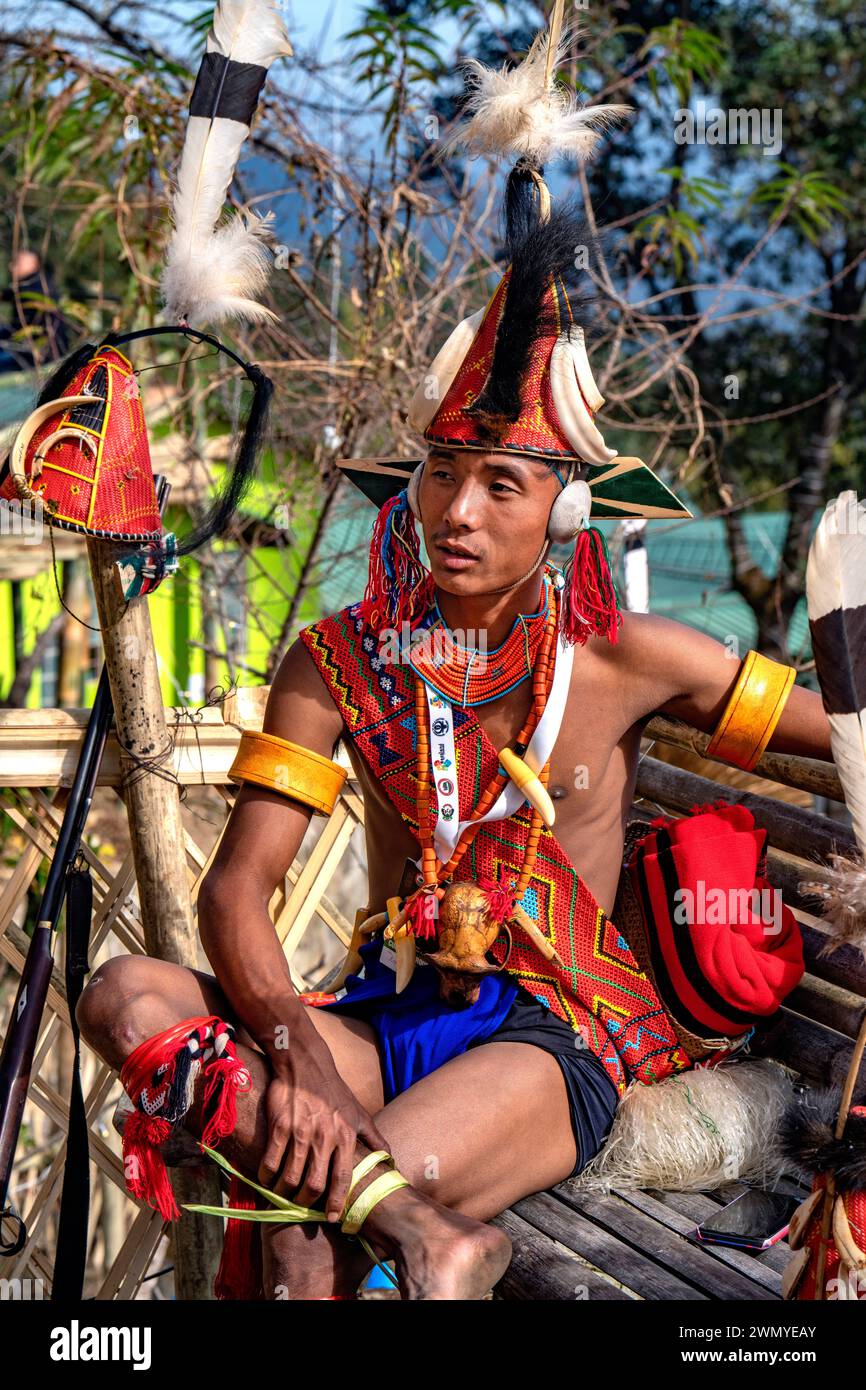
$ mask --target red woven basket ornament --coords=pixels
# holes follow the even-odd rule
[[[53,525],[104,539],[146,542],[161,539],[162,528],[151,461],[147,430],[137,378],[129,360],[116,348],[104,345],[72,378],[55,404],[69,397],[88,396],[91,400],[52,412],[38,428],[26,446],[24,469],[32,494],[41,501]],[[15,480],[8,471],[0,489],[0,497],[10,502],[19,496]]]

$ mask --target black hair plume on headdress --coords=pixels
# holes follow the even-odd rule
[[[59,399],[79,371],[88,364],[97,351],[97,345],[91,341],[76,349],[59,364],[42,386],[36,401],[37,408],[52,401]]]
[[[582,213],[572,200],[553,205],[546,220],[542,218],[542,170],[523,158],[510,170],[503,205],[504,258],[510,269],[505,302],[497,332],[490,370],[482,392],[467,411],[478,421],[479,431],[494,439],[519,417],[521,409],[521,387],[535,342],[543,335],[567,329],[571,320],[579,321],[594,297],[578,284],[577,258],[580,249],[590,244],[591,235]],[[565,315],[558,316],[556,305],[546,291],[553,280]]]
[[[252,398],[233,463],[228,467],[226,480],[202,519],[190,534],[178,545],[178,556],[190,554],[211,539],[221,535],[227,531],[254,479],[257,459],[267,428],[274,383],[258,367],[250,364],[246,373],[253,385]]]

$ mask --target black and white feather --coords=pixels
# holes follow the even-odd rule
[[[806,1092],[787,1108],[779,1129],[778,1146],[782,1156],[799,1169],[802,1176],[810,1179],[819,1173],[833,1173],[837,1192],[846,1193],[866,1190],[866,1114],[849,1112],[842,1137],[837,1139],[835,1131],[842,1093],[842,1087],[827,1087]]]
[[[214,325],[228,319],[271,320],[275,315],[257,300],[265,288],[271,259],[264,245],[270,235],[271,214],[263,218],[251,212],[237,213],[223,221],[224,203],[270,67],[276,58],[293,52],[276,0],[219,0],[191,99],[186,135],[172,203],[173,232],[167,251],[162,287],[168,318],[176,322]]]
[[[832,751],[851,817],[860,858],[831,855],[830,885],[811,885],[824,899],[823,916],[833,934],[834,944],[851,943],[866,951],[866,503],[860,502],[854,491],[846,491],[828,503],[809,550],[806,580],[808,614],[817,673],[830,726]]]
[[[541,167],[558,154],[583,161],[591,156],[605,132],[630,115],[633,108],[619,104],[581,105],[573,92],[548,78],[564,60],[577,34],[563,30],[549,62],[550,30],[538,34],[523,62],[512,68],[490,69],[475,58],[465,64],[469,86],[465,112],[467,118],[443,144],[442,154],[459,147],[479,155],[522,157]]]

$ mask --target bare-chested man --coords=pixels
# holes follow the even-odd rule
[[[329,1224],[263,1227],[267,1296],[315,1298],[353,1295],[370,1262],[337,1226],[353,1164],[371,1149],[385,1148],[411,1183],[374,1207],[363,1232],[381,1257],[395,1259],[403,1298],[479,1298],[499,1279],[511,1256],[504,1233],[485,1223],[522,1197],[560,1182],[575,1169],[576,1145],[562,1069],[551,1052],[527,1042],[488,1041],[455,1057],[386,1103],[376,1031],[362,1019],[301,1004],[268,914],[268,902],[297,854],[310,819],[311,809],[272,791],[245,785],[198,900],[201,937],[214,977],[142,957],[117,958],[97,969],[78,1010],[84,1036],[108,1063],[118,1068],[138,1043],[183,1018],[212,1012],[240,1023],[241,1053],[251,1069],[253,1090],[240,1098],[237,1130],[223,1150],[243,1171],[304,1204],[325,1203]],[[654,711],[675,715],[706,732],[714,730],[741,669],[720,643],[672,620],[626,612],[616,645],[595,636],[576,649],[568,701],[550,767],[549,788],[556,807],[556,836],[606,914],[611,913],[621,865],[624,819],[633,797],[641,732]],[[428,452],[418,499],[438,605],[449,628],[485,633],[489,650],[503,641],[519,616],[539,609],[541,569],[509,593],[493,595],[530,570],[544,550],[548,515],[561,484],[543,460],[526,455],[435,447]],[[405,858],[418,856],[418,843],[358,752],[310,655],[300,640],[289,651],[273,684],[263,728],[328,757],[343,738],[365,795],[370,914],[379,911],[397,890]],[[771,741],[772,750],[830,759],[829,727],[820,696],[795,686]],[[530,681],[475,711],[496,749],[513,740],[529,709]],[[277,1031],[288,1027],[290,1047],[276,1046]],[[196,1134],[196,1108],[185,1123]],[[588,769],[577,789],[574,771]]]

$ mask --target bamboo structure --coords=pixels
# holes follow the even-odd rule
[[[17,863],[0,889],[0,972],[18,977],[29,942],[19,923],[22,903],[56,840],[63,802],[86,720],[86,711],[12,711],[0,711],[0,806],[25,843]],[[27,1219],[30,1238],[24,1250],[1,1270],[5,1278],[40,1279],[47,1297],[51,1282],[52,1254],[65,1153],[67,1101],[56,1066],[61,1040],[70,1037],[62,970],[55,967],[36,1055],[25,1121],[30,1144],[21,1146],[11,1195]],[[92,1232],[102,1211],[112,1206],[114,1256],[96,1283],[91,1277],[87,1292],[101,1299],[135,1298],[164,1239],[160,1216],[127,1198],[112,1115],[121,1093],[117,1076],[85,1047],[84,1090],[90,1130],[94,1201]],[[299,989],[313,985],[297,964],[310,929],[331,941],[331,956],[340,957],[351,936],[351,925],[326,894],[364,812],[358,790],[349,786],[304,863],[296,862],[271,902],[272,915]],[[202,710],[199,720],[175,727],[176,710],[163,715],[174,749],[168,765],[184,787],[206,786],[213,811],[224,820],[235,798],[226,778],[246,720],[260,724],[264,703],[259,690],[229,697],[222,709]],[[108,867],[85,835],[84,852],[95,882],[91,963],[119,952],[144,953],[151,949],[142,920],[132,844],[121,846],[116,867]],[[183,893],[190,915],[215,846],[201,846],[181,823]],[[202,1280],[212,1278],[211,1262],[195,1250],[174,1277],[177,1297],[202,1297]],[[122,799],[122,756],[116,733],[111,735],[99,781]],[[211,1256],[221,1239],[219,1223],[208,1222]],[[193,935],[187,944],[190,965],[203,966]],[[197,1170],[175,1170],[185,1189]],[[171,1264],[170,1256],[161,1253],[159,1264]],[[106,1203],[105,1190],[118,1195]]]
[[[162,760],[170,746],[148,604],[146,599],[124,600],[116,564],[123,547],[87,539],[88,555],[112,698],[116,734],[120,750],[121,787],[127,811],[130,839],[146,953],[153,957],[191,967],[196,966],[197,938],[186,876],[178,786],[173,778],[162,775]],[[173,1235],[176,1287],[189,1299],[208,1298],[219,1263],[221,1240],[214,1223],[185,1211]],[[206,1204],[220,1203],[218,1176],[208,1168],[196,1173],[175,1174],[178,1198]]]

